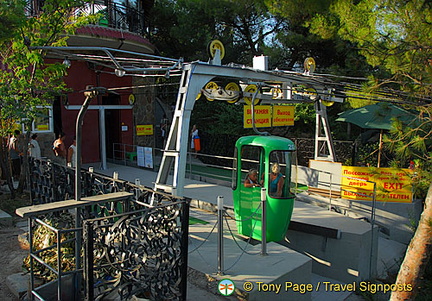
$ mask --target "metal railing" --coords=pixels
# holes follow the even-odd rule
[[[211,179],[216,179],[228,182],[231,182],[232,163],[230,163],[226,166],[217,165],[208,163],[204,163],[199,160],[195,160],[194,156],[201,160],[205,161],[205,158],[209,158],[223,160],[230,162],[234,161],[234,157],[219,156],[201,153],[187,152],[187,176],[191,179],[194,175],[205,177]],[[127,166],[138,166],[138,156],[137,149],[138,145],[125,144],[121,143],[113,143],[112,162],[116,164],[121,164]],[[158,170],[160,165],[164,150],[159,148],[152,148],[152,152],[153,170]]]
[[[28,211],[29,222],[31,289],[32,296],[42,300],[57,294],[57,300],[65,300],[67,296],[75,296],[75,300],[80,300],[85,296],[90,300],[116,295],[122,300],[142,296],[152,300],[186,300],[188,239],[189,199],[154,191],[147,187],[108,177],[89,171],[82,170],[82,192],[85,197],[80,202],[69,200],[73,193],[73,183],[70,179],[73,169],[48,161],[30,158],[30,184],[33,203],[40,205]],[[45,284],[35,288],[36,271],[51,275]],[[48,237],[55,237],[51,240],[34,238],[38,229],[42,229]],[[67,184],[71,191],[63,189]],[[71,213],[71,209],[75,209],[75,215]],[[89,203],[88,195],[93,201]],[[124,192],[118,197],[118,192]]]

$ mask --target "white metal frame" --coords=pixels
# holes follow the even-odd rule
[[[278,84],[287,87],[284,99],[273,99],[267,95],[259,94],[255,96],[267,103],[291,103],[296,102],[289,88],[296,84],[303,84],[312,85],[316,91],[320,91],[328,99],[335,101],[342,101],[327,94],[327,83],[312,76],[299,74],[275,71],[264,71],[241,67],[232,67],[200,62],[183,64],[183,70],[172,123],[163,154],[161,164],[154,187],[156,189],[171,192],[182,197],[185,183],[186,165],[189,137],[190,118],[197,96],[205,85],[215,77],[236,80],[246,83]],[[316,130],[316,141],[321,143],[325,140],[329,153],[324,155],[323,149],[315,148],[316,153],[315,158],[334,161],[335,157],[325,106],[316,99],[317,117],[317,122],[320,126]],[[298,102],[312,101],[307,97],[301,100],[296,94]],[[243,96],[253,97],[252,93],[242,92]],[[323,125],[324,131],[324,137],[320,134]],[[319,92],[314,97],[318,99]],[[318,157],[318,150],[321,151]]]
[[[32,47],[32,49],[42,49],[49,53],[48,57],[59,59],[68,58],[75,60],[82,60],[93,63],[114,71],[115,75],[122,76],[126,75],[135,76],[163,76],[168,77],[178,72],[182,73],[175,111],[172,124],[164,150],[161,165],[155,184],[155,189],[169,191],[182,197],[184,185],[186,164],[186,156],[188,148],[190,118],[197,96],[202,90],[206,83],[216,77],[231,79],[246,84],[256,84],[260,86],[278,85],[283,90],[283,99],[273,99],[271,95],[258,93],[234,92],[239,94],[240,102],[242,97],[257,98],[263,103],[282,103],[311,102],[316,104],[317,117],[315,158],[334,161],[335,157],[325,106],[321,104],[320,100],[342,102],[343,98],[335,97],[331,89],[336,84],[325,77],[286,71],[267,71],[254,69],[242,66],[221,66],[220,51],[217,49],[213,59],[208,63],[201,62],[183,63],[182,59],[174,59],[101,47],[43,47]],[[299,84],[306,86],[308,91],[304,93],[293,92],[292,87]],[[210,91],[216,100],[227,100],[214,91]],[[173,168],[172,179],[168,178]],[[98,109],[101,113],[107,107]],[[310,93],[310,87],[314,92]]]

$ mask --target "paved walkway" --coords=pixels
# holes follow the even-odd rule
[[[235,279],[240,286],[246,281],[265,279],[280,274],[291,263],[285,258],[291,251],[287,248],[274,243],[268,244],[268,252],[271,256],[264,257],[259,255],[260,245],[253,246],[247,243],[248,249],[252,255],[239,252],[238,247],[245,248],[247,244],[242,241],[234,243],[231,233],[225,229],[224,241],[226,241],[225,268],[225,276]],[[189,266],[218,280],[217,245],[216,231],[212,232],[215,223],[216,215],[197,208],[191,208],[191,216],[208,222],[208,224],[195,224],[190,226]],[[299,220],[303,222],[320,225],[325,223],[328,227],[333,221],[338,228],[344,227],[350,231],[358,230],[359,225],[369,227],[364,223],[340,223],[344,219],[352,221],[351,219],[309,204],[297,201],[293,215],[293,220]],[[232,191],[230,187],[186,179],[185,184],[184,195],[194,200],[195,204],[199,202],[217,204],[217,196],[223,196],[225,206],[229,208],[233,207]],[[140,184],[152,188],[158,172],[146,169],[109,163],[107,170],[100,170],[97,164],[85,164],[83,168],[94,167],[95,172],[110,176],[116,171],[120,179],[132,182],[139,180]],[[226,300],[227,298],[220,295],[214,286],[209,289],[205,289],[194,281],[188,281],[188,293],[187,300]],[[363,300],[362,298],[349,292],[326,292],[323,286],[318,290],[314,290],[310,295],[310,299],[314,301]],[[329,282],[333,284],[342,284],[341,282],[314,274],[312,274],[309,282],[316,288],[318,283]],[[231,229],[236,229],[235,221],[228,221]],[[299,258],[294,261],[300,261],[307,256],[297,253]],[[382,256],[388,256],[389,252],[381,248]],[[274,300],[270,294],[266,298],[258,300]],[[394,249],[388,242],[385,248]],[[19,226],[26,227],[26,221]],[[332,218],[333,216],[338,216],[338,221]],[[297,300],[297,298],[290,298],[284,300]]]
[[[195,225],[190,227],[191,235],[195,236],[194,242],[207,240],[212,241],[212,245],[207,245],[204,252],[194,252],[189,254],[189,265],[207,274],[217,278],[217,245],[214,238],[213,241],[208,234],[211,232],[216,216],[195,208],[191,208],[191,215],[211,222],[207,225]],[[305,223],[313,224],[318,226],[335,227],[344,231],[352,232],[363,231],[365,227],[370,229],[370,225],[366,223],[358,221],[304,202],[296,201],[292,220],[298,220]],[[224,196],[224,205],[231,209],[233,205],[232,191],[230,187],[197,181],[185,178],[184,196],[191,198],[195,204],[202,202],[213,204],[217,204],[217,196]],[[108,176],[112,176],[114,172],[118,172],[119,179],[126,180],[132,182],[139,180],[140,184],[152,188],[157,176],[157,172],[146,169],[121,165],[109,164],[107,170],[100,170],[94,165],[94,171]],[[314,301],[341,300],[362,300],[362,298],[348,292],[327,292],[321,287],[318,291],[313,291],[310,298]],[[313,274],[310,281],[315,287],[317,283],[328,281],[332,283],[341,283],[338,281]],[[266,263],[264,263],[262,269],[258,269],[256,272],[263,277],[272,270],[266,270]],[[261,259],[256,257],[238,261],[245,266],[249,266],[248,262],[253,262]],[[242,277],[238,278],[240,283],[248,280],[248,277],[252,277],[250,272]],[[229,254],[230,262],[225,263],[228,266],[234,262],[237,255]],[[189,295],[195,293],[195,288],[192,283],[192,287],[188,293],[188,299],[193,300]],[[207,299],[212,300],[219,296],[210,293]],[[384,257],[387,252],[381,248],[380,252]],[[189,250],[194,250],[196,245],[191,244]],[[386,245],[386,248],[393,248],[393,245]],[[194,263],[201,261],[201,266]],[[235,274],[240,277],[238,269]],[[198,286],[196,292],[201,290]],[[270,248],[278,248],[275,245]],[[232,229],[236,228],[234,223]],[[87,164],[84,167],[92,166]]]

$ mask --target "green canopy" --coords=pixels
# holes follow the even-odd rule
[[[390,130],[392,127],[392,119],[396,118],[407,124],[415,119],[415,115],[404,109],[392,104],[388,103],[377,103],[375,104],[369,105],[359,108],[350,110],[340,113],[336,121],[342,121],[354,124],[362,128],[367,129],[373,129]]]
[[[364,129],[379,129],[380,131],[377,167],[380,167],[382,147],[382,142],[383,130],[390,130],[392,127],[393,119],[400,119],[403,123],[408,124],[414,120],[416,116],[408,111],[393,104],[381,102],[383,103],[377,103],[359,108],[350,110],[340,113],[336,121],[342,121],[354,124]]]

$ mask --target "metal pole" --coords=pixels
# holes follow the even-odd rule
[[[93,246],[94,241],[93,222],[86,220],[83,226],[83,236],[86,237],[85,242],[86,246],[85,247],[85,254],[84,258],[85,260],[83,272],[85,283],[85,296],[87,301],[94,300],[94,286],[93,284],[94,280],[94,276],[93,272],[94,268],[94,244]]]
[[[82,127],[84,116],[90,103],[94,96],[93,94],[87,96],[85,100],[83,105],[79,111],[76,123],[76,156],[75,181],[75,200],[80,201],[81,199],[81,162],[82,140]]]
[[[224,273],[224,260],[223,245],[223,205],[224,201],[223,196],[218,196],[217,199],[218,220],[218,275],[223,275]]]
[[[34,259],[32,255],[33,255],[33,230],[32,226],[33,226],[32,218],[30,217],[28,218],[29,236],[29,251],[30,275],[30,287],[31,289],[30,300],[34,300],[33,296],[33,292],[35,287],[34,276],[35,278],[34,271],[34,265],[33,261]]]
[[[101,170],[106,170],[107,168],[106,144],[105,118],[105,110],[102,106],[99,110],[99,123],[100,139],[101,151],[100,149],[101,161]]]
[[[75,200],[80,202],[81,198],[81,161],[82,139],[82,127],[84,116],[92,99],[95,97],[96,93],[95,91],[87,91],[83,93],[85,94],[86,98],[78,114],[76,124],[76,156],[75,179]],[[81,267],[81,237],[79,231],[75,232],[75,260],[76,270],[79,270]],[[76,207],[75,214],[75,226],[78,230],[82,225],[81,224],[81,209]],[[75,285],[76,289],[75,294],[77,295],[81,288],[81,278],[79,274],[76,274],[75,281]]]
[[[372,272],[373,250],[374,248],[374,235],[375,217],[376,197],[376,182],[374,182],[373,185],[373,194],[371,216],[371,244],[370,253],[369,272],[369,276],[371,279],[373,275]]]
[[[261,188],[261,205],[262,209],[261,226],[261,231],[262,231],[261,235],[262,239],[261,250],[261,255],[263,256],[267,256],[268,254],[267,255],[266,230],[266,188]]]
[[[330,173],[330,185],[329,189],[330,187],[329,198],[329,209],[331,212],[332,206],[332,173]]]
[[[57,229],[56,237],[57,241],[57,269],[58,273],[57,286],[57,296],[58,300],[61,300],[62,296],[62,267],[61,269],[62,263],[61,244],[61,235],[59,229]]]
[[[188,248],[189,244],[188,240],[189,234],[189,217],[190,203],[190,199],[185,199],[185,200],[182,206],[182,216],[183,218],[181,222],[181,231],[182,235],[181,242],[181,249],[182,263],[180,267],[181,271],[181,281],[180,288],[182,295],[180,300],[185,301],[187,298],[187,291],[188,261]]]

